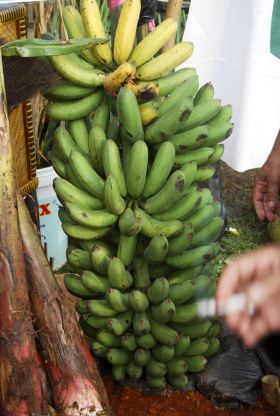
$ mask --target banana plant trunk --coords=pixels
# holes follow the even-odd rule
[[[40,377],[40,367],[37,357],[28,293],[26,284],[22,242],[20,235],[16,197],[16,190],[13,172],[12,152],[9,131],[9,125],[6,104],[1,55],[0,53],[0,177],[0,280],[0,367],[0,416],[28,416],[32,414],[49,415],[46,405],[45,406]]]
[[[169,0],[167,5],[166,16],[165,14],[165,19],[169,18],[173,18],[174,19],[178,22],[183,2],[183,0]],[[163,50],[163,52],[175,45],[176,34],[173,35],[170,39],[164,46],[162,50]]]
[[[55,406],[59,414],[66,416],[111,416],[112,414],[105,389],[93,358],[90,353],[85,339],[82,335],[76,320],[73,314],[66,305],[65,300],[52,272],[44,253],[37,233],[21,195],[18,193],[18,202],[21,233],[24,245],[25,261],[32,309],[36,318],[35,326],[38,332],[38,336],[46,369],[50,382],[53,394]]]

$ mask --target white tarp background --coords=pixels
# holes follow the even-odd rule
[[[257,167],[262,165],[271,149],[280,126],[280,60],[270,54],[270,29],[273,0],[192,0],[186,28],[184,35],[184,40],[194,41],[194,54],[183,66],[196,67],[201,85],[208,81],[213,81],[216,98],[221,98],[223,104],[233,104],[233,119],[235,126],[233,134],[225,143],[225,151],[223,160],[235,169],[241,171]]]

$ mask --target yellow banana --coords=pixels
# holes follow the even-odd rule
[[[105,32],[101,17],[99,8],[96,0],[81,0],[80,4],[80,8],[85,30],[87,36],[92,37],[108,38]],[[108,65],[112,62],[112,54],[111,49],[109,43],[101,45],[97,45],[93,47],[93,51],[101,63]]]
[[[126,63],[121,64],[116,70],[110,73],[105,77],[104,84],[104,88],[112,95],[118,92],[122,85],[127,84],[135,75],[136,68],[134,64],[129,62],[124,62]]]
[[[135,63],[137,67],[141,66],[152,58],[165,44],[176,32],[178,27],[177,21],[171,18],[168,18],[160,24],[151,32],[141,40],[131,53],[129,60]]]
[[[136,78],[146,81],[154,80],[158,78],[162,77],[179,65],[189,58],[192,54],[193,50],[193,43],[189,42],[180,42],[169,49],[160,55],[148,62],[138,68],[136,72]]]
[[[145,126],[149,124],[154,121],[157,117],[159,113],[159,108],[157,104],[153,102],[149,102],[147,103],[142,104],[139,106],[142,123]]]
[[[114,42],[114,58],[115,62],[119,65],[126,62],[132,50],[135,37],[136,33],[137,25],[140,13],[141,7],[141,0],[126,0],[123,5],[118,22],[115,35]]]

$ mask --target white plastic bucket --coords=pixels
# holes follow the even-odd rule
[[[66,250],[68,242],[68,239],[62,228],[58,215],[59,202],[53,188],[53,180],[58,176],[52,167],[37,169],[37,175],[39,183],[37,191],[37,196],[39,207],[39,215],[41,239],[43,245],[47,243],[47,249],[48,257],[53,259],[54,270],[60,267],[66,262]]]

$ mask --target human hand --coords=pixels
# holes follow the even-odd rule
[[[235,293],[245,292],[256,308],[256,314],[252,317],[248,311],[244,311],[226,316],[226,320],[229,326],[239,334],[248,347],[252,347],[263,337],[271,332],[280,330],[280,246],[276,245],[272,245],[239,257],[233,260],[223,272],[218,285],[217,296],[218,306],[220,301],[225,300]]]

